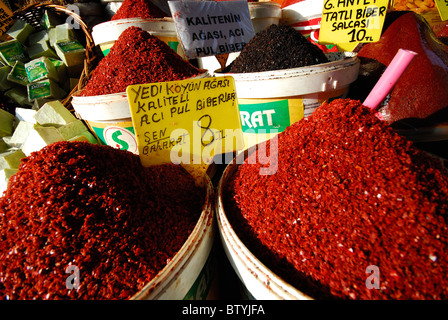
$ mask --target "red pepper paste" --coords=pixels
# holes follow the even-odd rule
[[[402,15],[395,19],[383,33],[379,42],[365,44],[358,53],[358,57],[373,59],[387,67],[400,48],[414,51],[418,54],[409,65],[394,87],[390,95],[390,99],[380,111],[387,122],[393,123],[399,120],[410,118],[416,118],[423,119],[448,106],[448,47],[436,40],[434,33],[424,19],[413,11]]]
[[[167,16],[162,10],[149,0],[124,0],[119,8],[116,13],[112,16],[111,21],[115,20],[131,18],[139,18],[148,19],[163,18]]]
[[[142,166],[138,156],[128,152],[101,145],[95,145],[84,142],[58,142],[41,149],[23,160],[17,174],[11,178],[8,188],[0,199],[0,298],[8,299],[127,299],[133,296],[161,270],[184,244],[197,222],[204,204],[205,191],[195,185],[194,179],[181,166],[167,165],[146,168]],[[66,279],[70,276],[65,271],[68,266],[79,267],[79,289],[66,289]]]
[[[196,76],[204,72],[185,60],[172,49],[164,42],[140,28],[132,26],[126,29],[115,42],[110,51],[99,63],[97,67],[93,70],[91,77],[81,93],[82,96],[91,96],[125,92],[128,85],[181,80]]]
[[[337,99],[316,109],[312,115],[290,126],[278,136],[278,171],[271,175],[259,175],[261,164],[252,158],[240,165],[225,189],[226,214],[240,238],[256,256],[276,273],[305,293],[317,299],[448,299],[448,173],[439,160],[415,148],[412,143],[395,132],[358,101],[347,99]],[[378,289],[365,285],[371,273],[365,273],[369,266],[378,266],[379,274]],[[265,150],[270,150],[269,140]]]

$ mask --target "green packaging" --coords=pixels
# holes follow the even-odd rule
[[[4,62],[10,66],[14,66],[15,62],[18,60],[24,62],[28,59],[26,55],[23,47],[20,42],[14,39],[15,40],[10,40],[0,43],[0,55]]]
[[[69,67],[83,64],[85,58],[85,54],[86,50],[79,41],[75,40],[71,40],[69,41],[59,41],[55,43],[55,49],[57,54],[62,61]]]
[[[57,15],[57,14],[49,10],[45,10],[41,20],[41,24],[45,29],[49,29],[54,27],[61,23],[60,19]]]
[[[27,89],[28,94],[28,98],[31,102],[36,99],[43,99],[48,98],[61,99],[67,94],[57,83],[50,79],[45,79],[40,81],[28,84]]]
[[[41,58],[31,60],[31,61],[25,64],[25,68],[27,79],[31,82],[35,82],[44,79],[51,79],[59,82],[59,77],[55,67],[53,63],[49,58],[45,57],[39,57]]]
[[[60,59],[49,58],[49,59],[53,64],[56,71],[58,75],[59,83],[65,83],[67,79],[68,74],[67,72],[67,68],[63,61],[59,60]]]
[[[17,84],[24,86],[26,86],[29,82],[26,71],[25,72],[25,67],[24,63],[20,61],[16,61],[10,72],[7,77],[8,80]]]

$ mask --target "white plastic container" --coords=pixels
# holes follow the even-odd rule
[[[306,67],[250,73],[224,73],[214,72],[215,76],[225,75],[234,77],[243,133],[246,148],[271,138],[286,129],[286,127],[312,114],[314,110],[324,102],[337,98],[344,98],[348,91],[349,87],[358,77],[360,63],[355,52],[334,52],[326,54],[331,62]]]
[[[212,203],[214,198],[214,188],[209,178],[206,187],[206,198],[204,208],[197,224],[185,243],[168,264],[139,292],[130,299],[136,300],[179,300],[183,299],[196,300],[204,300],[214,295],[214,291],[213,283],[216,265],[214,259],[212,248],[213,248],[216,231],[216,225]]]
[[[259,300],[311,300],[312,298],[298,290],[283,280],[267,267],[256,257],[248,249],[236,234],[226,215],[223,200],[223,192],[224,188],[238,167],[238,164],[243,162],[243,158],[247,155],[247,149],[246,152],[239,153],[232,163],[227,166],[223,173],[217,189],[217,196],[216,211],[219,233],[225,253],[245,290],[248,298]]]
[[[138,149],[137,140],[132,122],[131,113],[126,93],[121,93],[93,96],[80,96],[78,92],[73,95],[72,103],[77,117],[85,121],[89,128],[96,136],[100,143],[129,151],[138,155]]]
[[[80,96],[80,92],[76,92],[72,97],[72,104],[75,111],[75,115],[80,119],[84,120],[91,130],[96,136],[100,143],[120,149],[129,151],[138,155],[138,147],[132,120],[132,116],[126,92],[93,96]],[[208,72],[205,72],[200,75],[192,78],[201,78],[210,76]]]
[[[172,49],[182,56],[184,56],[183,52],[178,40],[174,20],[168,17],[166,18],[152,19],[132,18],[109,21],[96,25],[92,29],[92,35],[95,45],[99,46],[104,56],[106,56],[115,42],[124,30],[131,26],[138,27],[150,33],[169,45]]]

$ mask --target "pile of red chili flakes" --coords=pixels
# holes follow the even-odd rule
[[[132,26],[123,31],[112,47],[109,53],[99,62],[98,66],[94,69],[90,78],[80,94],[83,96],[92,96],[125,92],[129,85],[181,80],[200,75],[205,71],[195,67],[189,61],[185,60],[163,41],[138,27]]]
[[[124,0],[121,5],[115,14],[112,16],[111,21],[123,19],[134,18],[153,19],[166,17],[167,15],[158,7],[150,0]]]
[[[339,99],[320,107],[309,117],[294,124],[278,136],[278,171],[271,175],[259,175],[261,164],[249,159],[240,166],[226,188],[226,213],[238,235],[253,253],[277,274],[312,297],[330,299],[448,299],[448,223],[448,173],[439,160],[413,147],[412,143],[397,134],[358,101]],[[380,271],[372,279],[372,270]]]
[[[11,178],[8,188],[0,199],[0,299],[127,299],[133,296],[163,268],[183,245],[196,224],[201,213],[206,192],[195,185],[193,178],[180,166],[168,165],[146,168],[142,167],[139,157],[131,153],[106,146],[95,145],[83,142],[59,142],[46,147],[24,159],[17,174]],[[66,287],[66,281],[70,274],[65,272],[68,265],[79,268],[79,289]]]

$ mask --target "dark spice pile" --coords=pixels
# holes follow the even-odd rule
[[[107,56],[102,59],[94,70],[87,84],[81,93],[82,96],[90,96],[124,92],[129,85],[180,80],[196,76],[204,72],[197,68],[180,56],[164,42],[138,27],[128,27],[120,36],[114,44]]]
[[[328,59],[321,49],[308,41],[305,37],[293,28],[286,25],[277,25],[273,24],[263,31],[257,33],[248,43],[243,49],[238,57],[223,71],[234,73],[245,73],[278,70],[301,67],[319,64],[328,62]]]
[[[179,166],[171,165],[143,168],[137,155],[109,147],[80,142],[59,142],[48,146],[24,159],[17,174],[11,178],[9,186],[0,200],[0,299],[127,299],[134,295],[164,267],[182,246],[195,226],[201,213],[206,191],[197,187],[192,177]],[[80,286],[78,290],[66,288],[66,279],[70,276],[65,271],[69,264],[78,267],[80,272]]]
[[[123,0],[122,4],[115,14],[112,16],[111,21],[115,20],[131,18],[141,18],[146,19],[163,18],[167,16],[162,10],[149,0]]]
[[[278,171],[271,175],[259,175],[261,165],[252,159],[241,164],[226,189],[226,213],[237,233],[250,250],[275,272],[304,292],[315,298],[338,299],[448,299],[448,220],[448,173],[439,160],[413,147],[412,143],[397,134],[358,101],[339,99],[320,107],[309,117],[295,123],[278,136]],[[379,289],[367,288],[366,282],[371,274],[365,272],[368,266],[377,266],[379,271]]]

